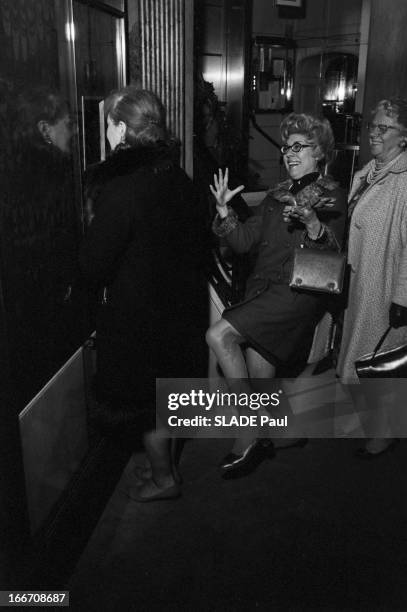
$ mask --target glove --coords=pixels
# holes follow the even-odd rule
[[[389,314],[389,325],[394,328],[398,328],[407,325],[407,307],[405,307],[395,303],[392,303],[390,307]]]

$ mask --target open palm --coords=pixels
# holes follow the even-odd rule
[[[218,169],[218,175],[214,174],[214,186],[210,185],[210,189],[216,200],[216,208],[221,217],[225,217],[227,214],[227,204],[235,195],[244,189],[244,185],[240,185],[235,189],[231,191],[228,187],[228,181],[229,177],[228,168],[226,168],[224,175],[221,168]]]

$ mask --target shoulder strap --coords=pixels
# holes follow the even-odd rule
[[[384,341],[392,328],[393,327],[389,326],[381,337],[375,348],[373,353],[372,360],[375,358],[377,353],[380,349]]]

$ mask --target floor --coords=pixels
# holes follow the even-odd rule
[[[279,450],[275,458],[260,465],[256,472],[245,478],[229,481],[221,480],[217,464],[231,446],[231,440],[194,439],[186,442],[180,465],[184,481],[182,498],[142,505],[129,499],[127,492],[134,484],[133,467],[143,461],[140,454],[131,458],[68,584],[72,610],[198,611],[317,610],[407,610],[407,534],[406,480],[407,445],[403,440],[393,452],[366,463],[353,456],[359,442],[354,439],[313,439],[303,448]]]

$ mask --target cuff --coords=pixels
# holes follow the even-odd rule
[[[233,231],[237,227],[238,223],[238,218],[236,213],[232,208],[228,207],[228,215],[223,219],[220,218],[219,214],[216,215],[212,225],[212,229],[215,234],[219,237],[223,237],[227,235]]]
[[[340,251],[340,247],[332,230],[325,224],[321,224],[321,230],[318,236],[315,240],[310,238],[306,230],[304,234],[303,242],[305,247],[324,250],[333,250]]]

